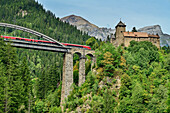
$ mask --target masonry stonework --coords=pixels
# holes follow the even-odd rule
[[[124,45],[126,47],[127,47],[131,44],[130,43],[132,40],[137,41],[148,41],[150,42],[158,48],[160,48],[160,38],[158,34],[154,35],[156,34],[149,34],[142,32],[126,32],[126,25],[122,22],[121,21],[117,24],[116,29],[115,38],[111,38],[111,43],[117,47],[117,46]]]
[[[127,31],[126,30],[126,25],[124,24],[120,21],[118,25],[114,28],[116,28],[116,38],[117,40],[116,41],[118,45],[119,46],[124,43],[124,39],[123,32]]]
[[[63,65],[63,71],[62,84],[61,99],[61,105],[62,107],[62,102],[63,104],[65,97],[66,99],[69,94],[71,90],[72,92],[71,86],[73,83],[73,56],[76,52],[77,53],[80,55],[79,68],[79,86],[81,86],[85,81],[85,55],[90,55],[93,60],[95,63],[95,57],[94,55],[95,51],[91,50],[86,50],[78,48],[72,48],[69,52],[64,54]]]
[[[64,56],[63,67],[63,71],[62,86],[61,98],[61,102],[62,104],[64,100],[69,94],[69,93],[72,89],[71,90],[71,86],[73,83],[73,55],[70,53],[65,53]]]
[[[138,41],[138,39],[136,38],[125,38],[124,41],[124,46],[127,47],[129,46],[131,41],[134,40],[134,41]]]
[[[85,81],[85,57],[83,56],[84,57],[80,57],[79,64],[79,84],[77,85],[81,86],[81,83],[82,85]]]

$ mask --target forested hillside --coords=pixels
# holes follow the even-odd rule
[[[112,44],[106,43],[101,44],[97,50],[96,48],[97,61],[96,65],[92,72],[89,72],[86,77],[86,81],[81,87],[73,86],[74,89],[66,101],[64,105],[65,111],[70,112],[72,111],[92,113],[153,113],[166,113],[170,112],[170,94],[169,96],[170,91],[169,87],[170,85],[169,81],[170,77],[170,54],[167,49],[163,50],[160,50],[149,42],[139,42],[131,41],[130,46],[126,48],[121,47],[115,48]],[[94,44],[91,38],[87,42],[87,44]]]
[[[44,10],[42,5],[39,4],[33,0],[1,0],[0,9],[0,22],[4,22],[16,24],[22,26],[35,30],[53,38],[61,42],[77,43],[81,44],[85,42],[82,42],[86,40],[90,37],[86,34],[85,34],[78,30],[73,26],[71,26],[67,23],[60,22],[58,17],[57,19],[54,14],[52,12]],[[19,32],[16,32],[16,35],[21,36],[22,36],[23,33]],[[1,27],[1,34],[3,34],[5,30],[4,31]],[[13,31],[10,29],[6,30],[10,33]],[[25,34],[27,37],[30,36]]]
[[[71,43],[84,44],[87,39],[90,38],[88,35],[76,29],[76,27],[72,26],[67,23],[64,23],[59,20],[59,18],[56,18],[54,14],[52,12],[44,10],[42,5],[38,4],[39,3],[34,0],[1,0],[0,7],[0,22],[3,22],[15,24],[29,28],[37,31],[53,38],[60,42]],[[62,59],[59,59],[62,57],[57,57],[58,55],[62,56],[61,54],[46,52],[29,50],[17,49],[17,51],[19,55],[19,59],[21,59],[26,55],[27,55],[27,59],[29,62],[29,66],[31,67],[32,75],[40,75],[44,69],[46,67],[52,65],[57,61],[57,65],[63,64],[62,63]],[[2,35],[6,35],[23,37],[36,39],[40,39],[40,37],[35,36],[31,34],[17,30],[9,28],[0,27],[0,34]],[[51,59],[50,61],[47,59]]]
[[[122,47],[120,46],[116,48],[108,42],[101,42],[92,37],[92,38],[81,32],[74,27],[62,22],[49,11],[44,11],[43,6],[32,0],[0,0],[0,22],[4,22],[11,23],[27,27],[45,34],[61,42],[77,43],[81,44],[85,43],[90,46],[95,50],[97,59],[95,65],[91,67],[91,60],[87,55],[86,64],[86,82],[80,87],[77,86],[78,81],[79,61],[78,55],[74,55],[73,68],[74,79],[73,90],[63,104],[64,112],[110,113],[166,113],[170,112],[170,85],[169,81],[170,77],[170,51],[169,47],[166,47],[159,49],[150,42],[138,42],[132,41],[129,47]],[[60,100],[61,100],[62,66],[63,61],[62,56],[63,54],[41,51],[21,49],[11,47],[10,43],[7,44],[0,38],[0,112],[13,113],[61,113]],[[0,35],[8,35],[32,38],[38,38],[36,36],[16,30],[7,28],[0,27]]]
[[[41,100],[39,104],[39,99],[42,100],[50,96],[57,96],[56,100],[54,101],[55,105],[60,105],[61,88],[60,84],[62,76],[62,72],[63,54],[59,53],[54,53],[50,52],[33,50],[19,49],[18,48],[13,50],[12,47],[9,46],[12,52],[15,53],[15,59],[9,52],[9,56],[11,55],[11,59],[15,61],[14,65],[18,65],[7,69],[14,71],[15,74],[7,78],[5,78],[0,82],[2,83],[8,79],[16,75],[18,79],[14,79],[12,82],[9,80],[8,83],[3,84],[8,85],[13,82],[17,83],[19,81],[25,81],[27,78],[18,78],[18,77],[25,75],[30,77],[27,82],[31,83],[30,84],[29,94],[23,94],[25,89],[19,88],[15,90],[10,89],[14,86],[2,86],[1,92],[4,90],[8,92],[2,95],[0,107],[1,111],[0,112],[17,112],[15,111],[24,112],[30,111],[33,112],[38,112],[42,108],[38,106],[41,104]],[[18,25],[23,26],[35,30],[53,38],[60,42],[71,43],[84,44],[87,39],[90,38],[87,34],[80,32],[77,28],[66,23],[61,22],[53,13],[44,9],[43,6],[34,0],[0,0],[0,22],[9,23]],[[13,29],[9,28],[0,27],[0,35],[8,35],[13,36],[30,38],[37,39],[41,39],[41,38],[28,33]],[[9,60],[8,57],[4,53],[9,50],[5,46],[1,45],[2,54],[4,59]],[[21,87],[27,87],[26,85],[21,82]],[[19,72],[19,70],[23,70],[23,73]],[[11,96],[14,92],[15,97]],[[9,74],[4,74],[5,77]],[[21,66],[23,64],[28,66]],[[23,91],[17,91],[20,89]],[[15,103],[19,103],[16,106]],[[1,69],[3,70],[3,65]],[[8,89],[3,89],[7,87]],[[4,68],[6,68],[5,64]],[[17,96],[16,92],[18,92]],[[20,67],[17,66],[21,65]]]

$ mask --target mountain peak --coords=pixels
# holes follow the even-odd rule
[[[61,21],[66,22],[72,25],[76,26],[85,25],[89,25],[97,28],[97,26],[91,23],[85,19],[80,16],[72,15],[71,15],[61,18]]]
[[[96,39],[107,40],[107,36],[115,33],[115,29],[107,28],[100,28],[97,26],[91,23],[85,19],[80,16],[74,15],[75,14],[71,15],[61,18],[61,21],[66,22],[77,27],[77,29],[78,29],[84,32],[89,33],[87,34],[93,37],[94,37],[98,38]],[[138,32],[147,32],[149,34],[159,34],[159,35],[161,38],[161,46],[167,45],[167,42],[169,46],[170,44],[169,45],[170,39],[170,35],[164,34],[161,29],[161,26],[159,25],[151,25],[153,26],[148,26],[138,29]],[[124,23],[120,22],[119,25],[125,25]]]
[[[161,29],[161,26],[159,25],[153,25],[151,26],[147,26],[139,29],[138,31],[141,32],[146,32],[150,34],[153,34],[158,33],[156,34],[162,35],[163,33]]]
[[[98,38],[96,39],[106,40],[108,35],[112,34],[110,33],[114,34],[115,30],[111,29],[104,28],[100,28],[97,26],[91,23],[87,20],[83,18],[80,16],[72,15],[71,15],[61,18],[61,21],[66,22],[77,27],[77,29],[78,29],[84,32],[88,33],[88,35],[92,36]]]
[[[66,19],[72,19],[70,18],[74,19],[72,18],[79,19],[86,20],[82,18],[82,17],[74,15],[73,13],[72,15],[71,15],[61,18],[62,21]]]

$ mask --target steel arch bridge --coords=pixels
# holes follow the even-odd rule
[[[17,29],[22,31],[30,33],[42,38],[49,41],[56,42],[57,45],[45,44],[38,43],[34,43],[26,42],[18,40],[4,40],[7,42],[12,42],[11,45],[18,48],[32,49],[37,50],[42,50],[46,51],[59,52],[64,53],[63,58],[63,74],[62,83],[61,100],[61,106],[64,101],[65,97],[66,99],[72,89],[71,87],[73,83],[73,56],[75,53],[79,53],[80,57],[79,62],[79,86],[85,82],[85,59],[86,59],[85,55],[90,55],[92,58],[93,63],[92,65],[96,62],[95,53],[95,51],[91,50],[86,50],[82,48],[73,48],[65,46],[59,42],[55,40],[54,39],[36,31],[23,27],[16,25],[5,23],[0,23],[0,27],[5,27]]]
[[[28,28],[23,27],[16,25],[5,23],[0,23],[0,26],[3,27],[13,28],[19,30],[30,33],[37,36],[42,38],[46,40],[55,42],[60,46],[64,46],[64,45],[50,37],[36,31],[32,30]]]

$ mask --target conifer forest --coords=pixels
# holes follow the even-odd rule
[[[0,0],[0,22],[14,24],[28,28],[39,32],[51,37],[60,42],[87,45],[91,47],[95,52],[96,58],[96,63],[92,66],[91,58],[87,56],[85,67],[86,81],[80,87],[78,86],[79,66],[79,56],[74,53],[73,64],[73,80],[72,91],[68,97],[62,105],[60,105],[61,101],[62,78],[63,72],[63,53],[33,50],[20,48],[11,47],[11,43],[7,43],[0,37],[0,113],[60,113],[64,112],[69,113],[77,113],[81,110],[81,113],[166,113],[170,112],[170,47],[163,47],[159,49],[151,43],[146,41],[139,42],[131,41],[129,47],[122,47],[124,46],[115,47],[108,41],[102,41],[90,36],[86,33],[79,30],[74,26],[70,25],[69,23],[63,22],[50,11],[43,8],[43,6],[34,0]],[[35,39],[40,39],[42,38],[19,30],[10,28],[0,27],[0,35],[20,37]]]

